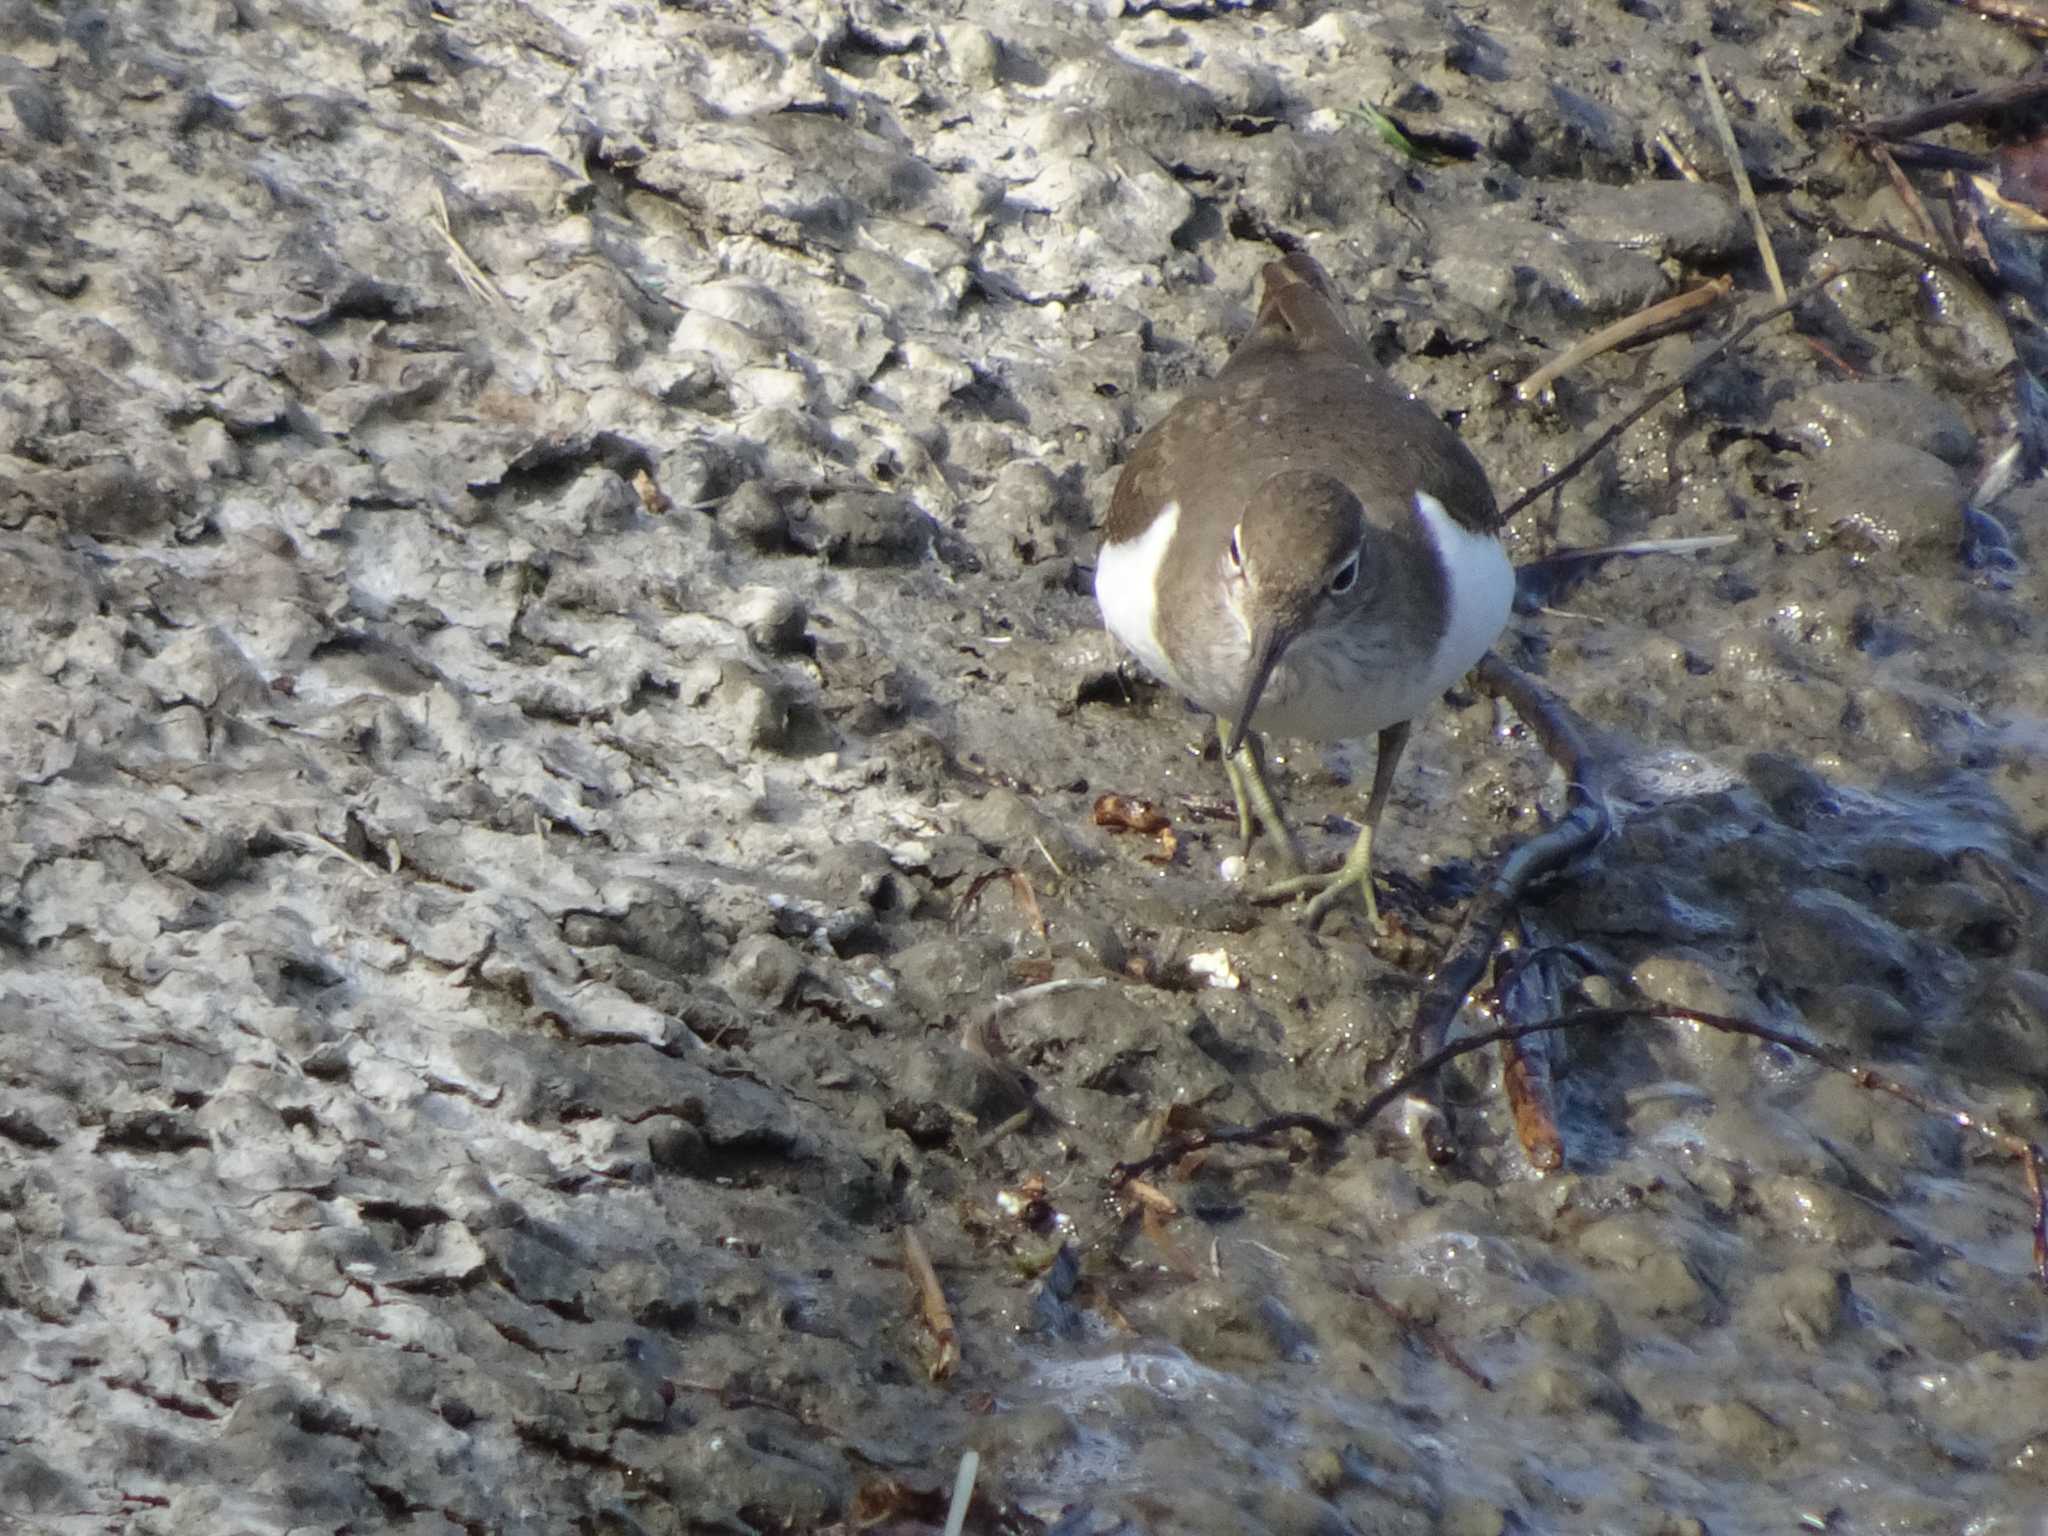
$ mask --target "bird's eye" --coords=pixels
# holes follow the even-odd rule
[[[1243,570],[1243,558],[1238,529],[1233,528],[1228,548],[1228,556],[1233,567],[1239,571]]]
[[[1329,580],[1328,589],[1332,595],[1343,595],[1355,586],[1358,578],[1359,562],[1358,556],[1354,554],[1338,567]]]

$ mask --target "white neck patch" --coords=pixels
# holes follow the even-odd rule
[[[1163,505],[1139,537],[1118,543],[1104,543],[1097,554],[1095,594],[1107,628],[1156,676],[1178,687],[1158,632],[1158,579],[1160,568],[1176,531],[1181,510],[1176,500]]]
[[[1493,535],[1473,533],[1459,524],[1436,497],[1417,491],[1415,506],[1435,545],[1445,576],[1450,621],[1437,645],[1429,671],[1428,694],[1432,696],[1448,688],[1478,661],[1501,633],[1511,613],[1515,587],[1513,566],[1501,541]]]

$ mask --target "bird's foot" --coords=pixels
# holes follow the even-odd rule
[[[1270,885],[1252,898],[1259,903],[1275,903],[1314,893],[1302,919],[1312,932],[1353,890],[1363,902],[1366,920],[1374,933],[1383,936],[1388,930],[1377,909],[1370,867],[1372,827],[1364,827],[1343,864],[1336,871],[1302,874]]]
[[[1224,756],[1224,764],[1237,806],[1242,853],[1248,856],[1259,827],[1264,826],[1287,867],[1295,878],[1306,877],[1306,866],[1298,843],[1282,813],[1267,781],[1263,751],[1257,736],[1249,734],[1236,754]]]

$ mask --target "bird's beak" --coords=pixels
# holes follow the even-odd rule
[[[1257,625],[1252,632],[1249,676],[1242,700],[1237,709],[1225,749],[1225,756],[1235,756],[1250,728],[1250,723],[1275,666],[1295,634],[1295,626],[1268,620]]]

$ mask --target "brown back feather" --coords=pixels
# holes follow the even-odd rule
[[[1196,387],[1138,443],[1113,496],[1104,534],[1114,542],[1132,537],[1164,501],[1243,503],[1267,475],[1282,467],[1317,467],[1347,480],[1378,518],[1409,518],[1407,487],[1424,489],[1485,532],[1501,523],[1484,470],[1457,436],[1431,409],[1402,390],[1377,368],[1351,330],[1329,279],[1314,258],[1296,251],[1268,264],[1262,272],[1263,291],[1257,321],[1216,377]],[[1192,457],[1203,465],[1199,480],[1184,480],[1175,471]],[[1333,419],[1358,424],[1333,442],[1327,424]],[[1260,422],[1252,436],[1241,436],[1253,420]],[[1268,403],[1282,406],[1267,418]],[[1219,449],[1237,450],[1219,460]]]

